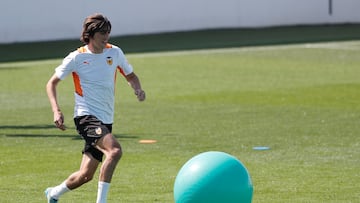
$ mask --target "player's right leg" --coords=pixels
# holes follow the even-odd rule
[[[65,193],[71,190],[75,189],[88,182],[93,178],[94,174],[96,171],[99,164],[99,162],[97,159],[93,158],[93,156],[88,153],[84,153],[83,156],[81,164],[80,169],[72,174],[61,184],[57,186],[48,188],[45,190],[45,194],[48,200],[48,203],[56,203],[61,196]]]
[[[69,176],[66,182],[67,187],[71,190],[75,189],[88,182],[93,179],[93,177],[95,173],[100,162],[91,155],[88,153],[84,153],[79,171],[75,172]]]

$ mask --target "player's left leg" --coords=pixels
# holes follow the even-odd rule
[[[97,203],[106,203],[107,195],[112,177],[115,170],[116,166],[122,155],[122,152],[121,147],[119,143],[114,136],[110,133],[98,140],[97,144],[96,142],[96,147],[105,154],[105,159],[102,164],[100,171],[98,190]]]

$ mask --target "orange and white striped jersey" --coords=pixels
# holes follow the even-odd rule
[[[109,124],[113,123],[114,111],[115,83],[118,69],[123,76],[127,75],[133,72],[133,68],[128,62],[122,50],[116,46],[108,44],[102,54],[95,54],[90,52],[87,46],[82,47],[75,51],[71,52],[68,56],[63,59],[62,64],[55,69],[56,76],[62,80],[71,73],[73,77],[75,89],[75,98],[74,117],[78,116],[89,115],[95,116],[105,124]]]

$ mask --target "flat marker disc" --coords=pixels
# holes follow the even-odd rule
[[[157,142],[157,140],[139,140],[139,143],[142,144],[152,144]]]
[[[252,150],[269,150],[270,148],[271,147],[263,146],[256,146],[252,148],[254,149]]]

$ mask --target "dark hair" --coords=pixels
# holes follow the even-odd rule
[[[93,35],[97,32],[110,32],[111,30],[111,24],[109,20],[103,15],[98,13],[95,13],[95,14],[88,16],[85,20],[83,24],[83,28],[82,33],[80,39],[84,44],[88,44],[89,42],[89,38],[95,36]]]

